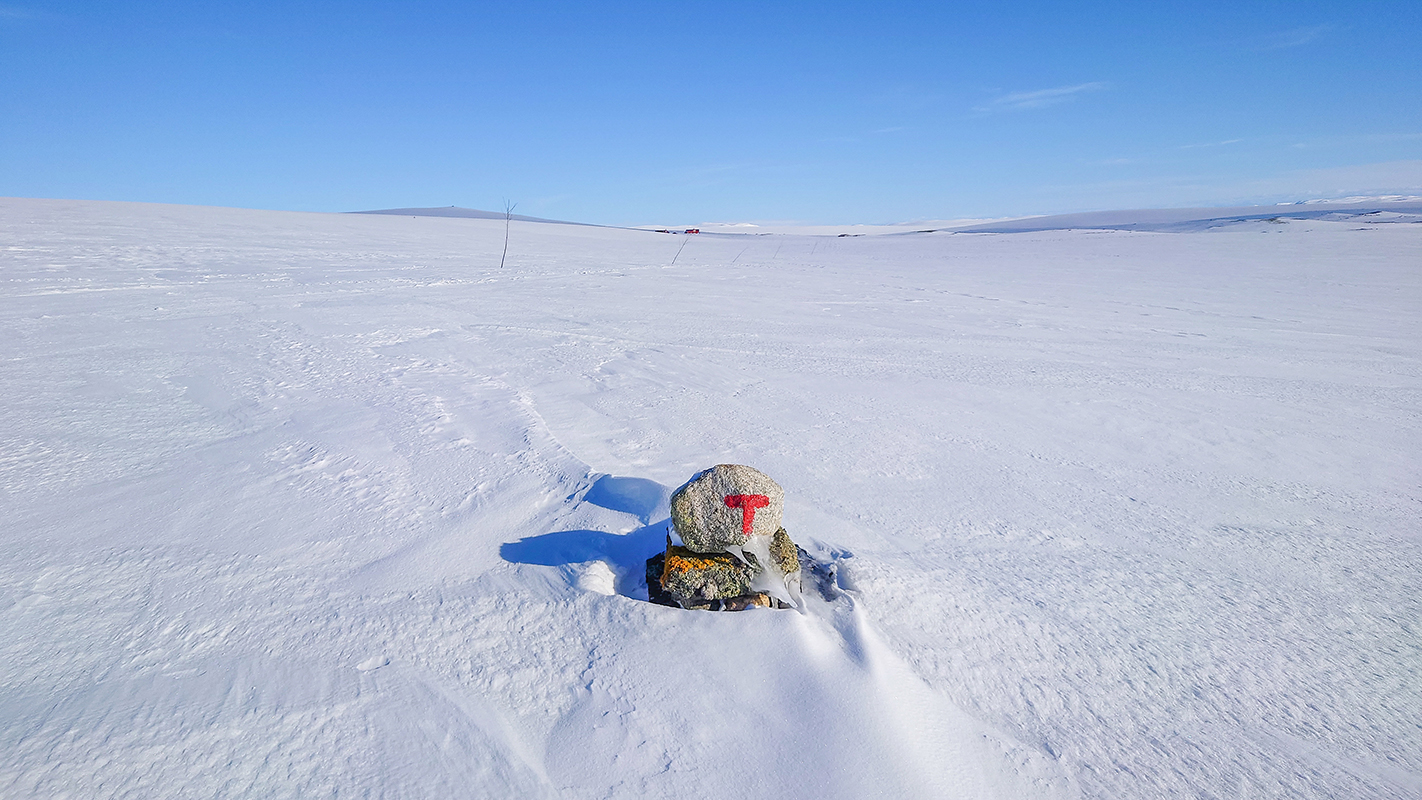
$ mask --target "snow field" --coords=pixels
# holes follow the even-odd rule
[[[8,535],[0,539],[0,795],[22,797],[461,796],[598,797],[761,794],[794,797],[1410,797],[1422,791],[1422,656],[1418,481],[1422,225],[1343,219],[1249,222],[1193,232],[1045,231],[862,237],[704,235],[689,240],[650,232],[514,222],[507,268],[501,271],[502,221],[304,214],[60,201],[0,200],[0,498]],[[668,492],[702,467],[725,462],[753,464],[787,488],[786,529],[818,557],[839,559],[850,596],[796,612],[688,613],[639,602],[640,561],[662,545]]]

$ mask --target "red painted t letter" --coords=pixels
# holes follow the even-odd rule
[[[770,499],[765,495],[727,495],[724,500],[727,507],[742,509],[742,533],[748,538],[751,534],[756,509],[767,507]]]

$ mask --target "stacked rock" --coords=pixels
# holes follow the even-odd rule
[[[782,526],[784,490],[764,473],[743,465],[719,465],[699,473],[671,495],[671,522],[683,545],[673,545],[669,534],[666,552],[647,560],[649,600],[688,609],[739,610],[754,607],[782,607],[797,604],[801,568],[799,551]]]

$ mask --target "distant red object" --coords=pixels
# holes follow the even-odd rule
[[[685,232],[687,234],[699,234],[700,232],[699,228],[692,228],[690,229],[686,229]]]

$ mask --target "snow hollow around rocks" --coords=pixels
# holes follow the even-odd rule
[[[91,202],[0,200],[0,797],[1002,797],[1415,797],[1422,793],[1422,469],[1422,224],[1346,216],[1162,232],[1056,230],[863,237],[697,235],[514,221],[502,271],[503,221],[288,213]],[[844,598],[789,612],[699,613],[647,604],[641,563],[665,545],[668,491],[711,463],[753,464],[786,488],[785,528],[815,558],[837,565]]]

